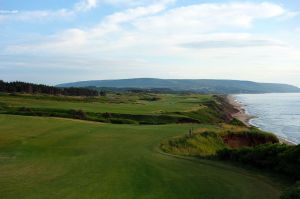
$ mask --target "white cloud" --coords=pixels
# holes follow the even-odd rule
[[[193,29],[198,32],[199,31],[203,32],[207,31],[211,31],[217,28],[220,29],[222,26],[250,28],[254,20],[265,19],[281,16],[290,13],[280,6],[276,4],[266,3],[261,3],[257,4],[253,3],[231,3],[227,4],[199,4],[183,7],[173,9],[161,16],[157,16],[139,20],[135,24],[139,29],[147,31],[151,30],[152,31],[164,29],[170,31],[176,31],[184,29],[186,30]]]
[[[98,6],[99,1],[97,0],[83,0],[75,4],[74,9],[74,11],[79,11],[79,12],[83,11],[87,11],[94,8]]]
[[[165,9],[165,6],[162,4],[156,4],[146,7],[139,7],[130,9],[124,12],[119,12],[107,17],[105,20],[105,23],[108,24],[117,24],[127,22],[138,18],[141,17],[158,13]]]
[[[88,11],[97,7],[98,5],[99,0],[82,0],[78,2],[70,9],[64,8],[57,10],[38,10],[26,11],[12,10],[0,10],[0,22],[21,21],[42,21],[46,19],[59,19],[76,15],[77,13],[84,12]]]
[[[261,41],[265,38],[249,38],[239,41],[236,37],[242,34],[234,34],[234,38],[229,38],[221,39],[222,35],[218,33],[217,38],[211,38],[217,35],[210,32],[215,31],[222,31],[222,29],[231,27],[247,29],[252,26],[255,20],[267,19],[282,16],[290,12],[276,4],[266,3],[239,3],[217,4],[199,4],[177,8],[165,11],[167,4],[174,1],[166,0],[164,1],[156,1],[157,3],[146,6],[141,6],[112,14],[108,16],[99,24],[89,29],[83,30],[76,29],[68,30],[46,39],[50,39],[50,41],[34,45],[22,45],[12,46],[7,49],[11,52],[46,51],[52,51],[58,53],[73,53],[77,51],[81,53],[95,51],[95,53],[111,49],[116,50],[121,47],[120,51],[126,47],[143,46],[148,49],[147,52],[160,46],[159,49],[165,48],[166,49],[175,48],[184,43],[190,43],[222,40],[223,44],[236,41],[242,43],[249,45],[254,45],[255,41]],[[268,43],[256,42],[256,45],[264,46]],[[88,4],[86,0],[87,5],[95,6],[95,0]],[[80,46],[80,50],[73,47]],[[267,45],[271,45],[270,41]]]
[[[163,6],[174,2],[177,0],[81,0],[75,3],[73,7],[69,9],[68,8],[64,8],[57,10],[38,10],[26,11],[12,10],[0,10],[0,22],[21,21],[43,21],[46,19],[61,19],[61,18],[74,16],[79,13],[84,12],[97,8],[101,4],[119,5],[128,7],[132,7],[145,6],[151,4]],[[136,12],[143,12],[142,7],[141,8]],[[151,8],[156,9],[160,9],[154,7]]]
[[[103,0],[100,2],[107,4],[115,5],[128,6],[143,6],[151,4],[167,4],[174,3],[177,1],[175,0]]]
[[[222,48],[238,48],[257,47],[265,47],[272,46],[270,47],[277,46],[282,46],[281,44],[268,40],[256,40],[258,39],[252,40],[240,40],[234,39],[236,40],[214,40],[200,41],[196,41],[182,44],[181,46],[185,48],[200,49]]]
[[[0,22],[23,21],[42,21],[46,19],[48,20],[49,19],[59,18],[72,16],[75,14],[74,13],[70,11],[65,9],[61,9],[61,10],[52,11],[48,10],[44,10],[26,11],[15,11],[14,13],[8,14],[0,14]]]
[[[81,53],[83,52],[73,47],[79,47],[83,50],[92,51],[96,51],[103,47],[107,49],[114,48],[114,44],[110,46],[107,44],[114,40],[121,40],[126,39],[126,31],[122,29],[122,25],[121,24],[129,22],[139,18],[151,15],[156,14],[162,11],[166,8],[165,1],[161,3],[155,4],[143,7],[142,6],[134,8],[131,8],[125,11],[115,13],[106,17],[101,23],[94,27],[88,30],[72,29],[66,30],[58,34],[50,36],[45,38],[45,42],[37,44],[31,45],[19,45],[11,46],[7,47],[7,51],[11,53],[20,52],[52,52],[56,53],[60,52],[67,53],[72,53],[76,52]],[[122,45],[122,42],[119,43]],[[119,44],[116,46],[120,46]]]
[[[44,38],[42,42],[33,42],[29,44],[10,45],[6,49],[6,54],[23,54],[73,57],[76,60],[81,55],[87,59],[103,58],[111,60],[145,60],[141,62],[137,62],[140,66],[140,72],[135,72],[136,76],[146,74],[158,75],[163,74],[170,77],[181,77],[206,78],[202,75],[214,74],[217,70],[222,77],[243,78],[247,79],[249,74],[266,74],[269,70],[265,66],[279,67],[286,64],[293,69],[299,62],[299,53],[295,53],[295,49],[291,49],[289,45],[272,35],[261,35],[245,32],[254,28],[257,21],[281,18],[291,13],[278,4],[268,3],[222,3],[198,4],[176,8],[166,7],[174,1],[149,1],[152,4],[132,8],[109,15],[96,25],[85,29],[74,28]],[[122,61],[112,62],[95,61],[87,63],[75,62],[76,66],[85,68],[87,64],[94,71],[100,71],[104,68],[107,73],[124,74],[129,74],[131,65],[122,68]],[[258,66],[258,72],[253,72],[252,66]],[[98,4],[89,3],[91,9]],[[239,71],[232,76],[230,71]],[[113,0],[109,3],[118,3],[118,0]],[[194,44],[189,46],[182,47],[183,44]],[[243,66],[243,71],[236,67]],[[138,71],[136,64],[133,70]],[[88,7],[83,6],[82,10]]]
[[[72,16],[74,13],[70,11],[65,9],[60,9],[62,10],[50,11],[46,10],[34,11],[16,11],[16,12],[9,15],[0,15],[0,22],[17,21],[29,21],[27,20],[41,21],[45,19],[49,19],[67,17]]]

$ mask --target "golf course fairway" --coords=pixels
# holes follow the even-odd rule
[[[127,125],[107,124],[67,119],[18,116],[6,115],[0,115],[0,198],[20,198],[24,199],[31,198],[39,199],[44,198],[76,198],[81,199],[88,198],[123,198],[133,199],[146,198],[178,198],[182,199],[189,198],[217,199],[221,198],[240,199],[268,199],[279,198],[280,190],[272,181],[263,175],[213,161],[172,156],[162,153],[159,148],[159,144],[164,139],[186,133],[192,127],[201,127],[201,124],[144,125]]]

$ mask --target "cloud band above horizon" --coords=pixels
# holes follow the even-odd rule
[[[299,77],[300,73],[300,38],[299,33],[300,23],[297,6],[293,1],[283,1],[275,3],[255,1],[246,3],[241,1],[236,2],[226,1],[207,2],[202,1],[146,0],[136,1],[104,0],[106,1],[90,0],[74,1],[70,3],[42,4],[40,9],[25,9],[13,1],[8,2],[6,8],[0,8],[0,25],[4,28],[0,30],[1,37],[0,42],[0,62],[1,78],[7,81],[16,80],[55,84],[63,82],[79,80],[142,77],[179,78],[201,78],[244,79],[265,82],[280,82],[300,85]]]

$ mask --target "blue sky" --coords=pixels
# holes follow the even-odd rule
[[[300,86],[300,1],[288,0],[261,1],[257,0],[247,1],[235,1],[217,0],[213,1],[195,0],[47,0],[0,0],[0,79],[7,81],[17,80],[55,85],[59,83],[82,80],[103,79],[112,79],[141,77],[211,79],[239,79],[263,82],[275,82],[288,83]]]

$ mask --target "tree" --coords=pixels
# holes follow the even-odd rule
[[[53,95],[59,95],[80,96],[97,96],[99,95],[98,91],[90,89],[84,88],[59,88],[45,85],[28,83],[24,82],[17,82],[19,81],[13,82],[5,82],[1,80],[0,81],[0,92],[15,93],[26,93],[35,94],[39,93]]]

